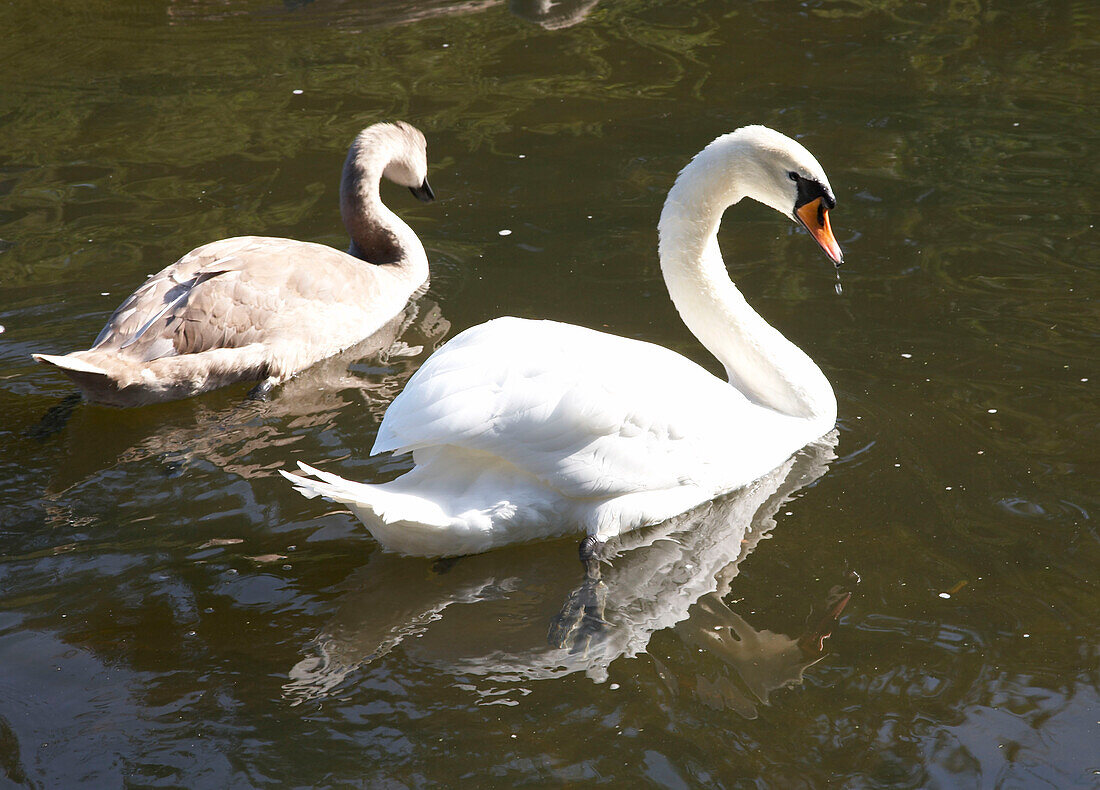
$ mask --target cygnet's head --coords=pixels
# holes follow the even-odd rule
[[[435,196],[427,180],[426,139],[418,129],[403,121],[391,123],[377,123],[361,131],[352,145],[348,160],[363,164],[367,159],[377,158],[386,162],[382,175],[394,183],[408,187],[415,197],[426,202],[433,200]]]
[[[804,226],[834,263],[839,267],[844,257],[831,229],[827,212],[836,206],[836,199],[824,171],[813,155],[798,142],[772,129],[762,126],[747,126],[726,135],[728,142],[748,150],[752,154],[742,161],[743,172],[742,176],[747,196],[769,206]]]

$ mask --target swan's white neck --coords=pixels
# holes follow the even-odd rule
[[[716,236],[724,210],[744,198],[752,196],[754,179],[760,179],[762,165],[754,151],[733,134],[720,138],[705,149],[681,172],[664,205],[659,225],[659,249],[661,266],[669,293],[683,321],[698,339],[725,367],[730,383],[756,403],[794,417],[820,421],[826,431],[835,423],[836,401],[831,386],[816,364],[750,307],[727,274]]]
[[[395,156],[388,146],[360,138],[350,150],[344,167],[340,192],[341,214],[351,239],[348,254],[372,263],[390,265],[417,285],[427,280],[429,271],[427,255],[416,233],[381,201],[380,183],[384,170]]]

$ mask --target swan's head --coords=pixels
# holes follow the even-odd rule
[[[378,123],[366,128],[357,136],[352,150],[354,157],[362,163],[365,158],[376,158],[385,163],[382,175],[394,183],[408,187],[414,196],[425,202],[433,200],[435,196],[427,180],[426,139],[418,129],[403,121],[391,123]]]
[[[837,267],[843,262],[842,252],[831,230],[828,212],[836,206],[836,200],[825,172],[812,154],[798,142],[772,129],[762,126],[747,126],[720,138],[712,145],[732,146],[743,155],[738,157],[739,178],[745,196],[769,206],[804,226]]]

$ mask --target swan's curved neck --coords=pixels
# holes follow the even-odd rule
[[[717,151],[713,145],[704,150],[681,172],[665,203],[659,226],[659,249],[662,272],[671,297],[683,321],[704,346],[725,366],[730,383],[754,402],[793,417],[820,420],[828,431],[836,417],[836,400],[829,382],[814,362],[751,308],[728,276],[716,236],[724,209],[748,196],[747,181],[760,166],[750,151],[731,144]]]
[[[425,250],[415,232],[397,215],[385,206],[380,197],[380,183],[383,173],[391,158],[384,145],[379,149],[357,140],[349,151],[344,167],[340,190],[340,205],[342,218],[351,240],[347,253],[370,263],[393,266],[418,284],[428,278],[428,262]]]

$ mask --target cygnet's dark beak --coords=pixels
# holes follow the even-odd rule
[[[435,199],[435,195],[426,178],[419,187],[410,187],[411,193],[419,200],[423,202],[430,202]]]

